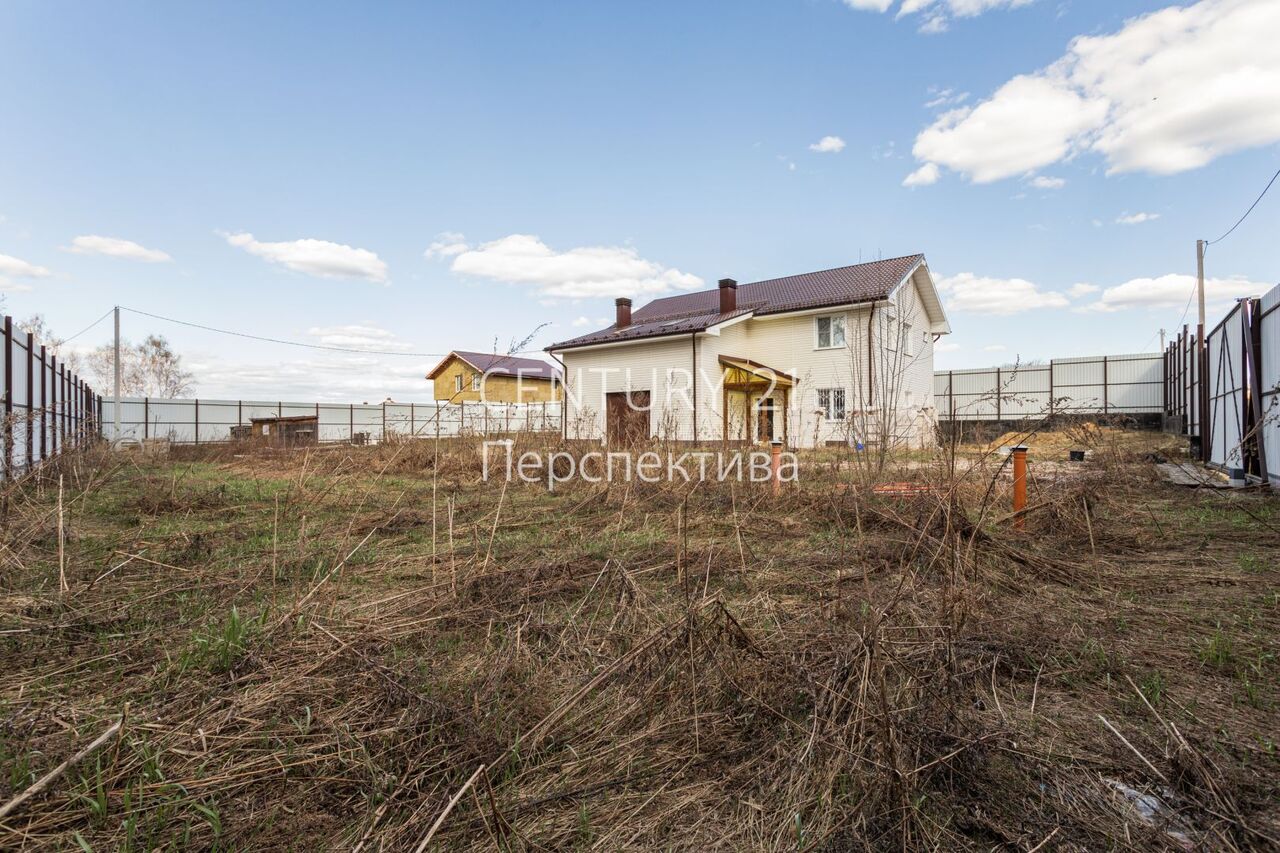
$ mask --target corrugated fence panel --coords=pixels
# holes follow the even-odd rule
[[[1243,355],[1244,313],[1242,305],[1238,304],[1224,320],[1206,336],[1210,384],[1209,411],[1212,428],[1210,432],[1210,462],[1225,467],[1239,467],[1242,461],[1241,446],[1243,431],[1244,382]]]
[[[1280,487],[1280,287],[1275,287],[1260,299],[1261,368],[1259,372],[1259,382],[1261,390],[1261,408],[1263,416],[1262,436],[1268,471],[1268,477],[1273,485]]]
[[[163,438],[180,444],[230,441],[233,426],[249,424],[255,418],[318,417],[318,439],[322,442],[347,442],[356,434],[366,434],[368,442],[378,442],[389,436],[447,437],[463,434],[492,435],[515,431],[560,432],[560,403],[503,404],[426,402],[417,403],[351,404],[193,399],[126,398],[121,401],[121,439]],[[104,433],[113,437],[114,402],[103,399]]]
[[[1032,364],[994,368],[935,372],[935,403],[940,419],[975,420],[1020,419],[1043,417],[1055,412],[1086,413],[1160,413],[1163,409],[1163,354],[1156,353],[1095,356],[1051,360],[1048,365]]]

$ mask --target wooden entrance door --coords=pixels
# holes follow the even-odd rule
[[[608,443],[616,445],[631,445],[649,438],[649,422],[650,390],[627,392],[613,392],[606,394],[606,422]]]
[[[757,441],[767,443],[772,441],[774,436],[774,422],[775,414],[774,401],[772,397],[767,397],[760,400],[757,411]]]

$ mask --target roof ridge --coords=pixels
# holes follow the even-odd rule
[[[923,257],[923,253],[916,252],[904,255],[878,259],[874,261],[861,261],[857,263],[840,265],[835,267],[782,276],[741,284],[740,287],[805,276],[818,275],[856,267],[907,259],[917,257]]]

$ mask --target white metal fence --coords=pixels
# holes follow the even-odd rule
[[[1241,299],[1216,326],[1205,332],[1203,347],[1186,326],[1165,352],[1166,364],[1170,378],[1166,386],[1167,414],[1183,434],[1199,442],[1201,461],[1226,470],[1241,472],[1246,478],[1280,487],[1280,286],[1258,299]]]
[[[1164,409],[1163,356],[1159,353],[1052,359],[1048,363],[977,369],[942,371],[934,373],[934,393],[939,419],[956,421],[987,420],[995,421],[1045,417],[1054,414],[1160,414]]]
[[[514,404],[426,402],[422,403],[343,404],[274,401],[136,398],[122,398],[120,439],[166,438],[175,443],[211,443],[231,440],[233,427],[249,425],[254,418],[316,417],[319,442],[348,442],[360,436],[372,444],[394,435],[424,437],[497,434],[524,431],[557,433],[560,429],[561,406],[559,402]],[[102,424],[105,437],[114,438],[114,400],[105,397],[102,402]]]
[[[1280,286],[1276,286],[1260,299],[1257,308],[1259,332],[1257,339],[1260,345],[1256,360],[1259,365],[1259,408],[1262,414],[1261,441],[1266,468],[1266,474],[1273,488],[1280,488]]]

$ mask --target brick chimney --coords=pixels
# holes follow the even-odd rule
[[[719,311],[722,315],[736,310],[736,298],[737,284],[736,280],[727,278],[719,280]]]
[[[615,326],[619,329],[625,328],[631,325],[631,309],[632,303],[629,298],[622,297],[616,299],[616,319]]]

